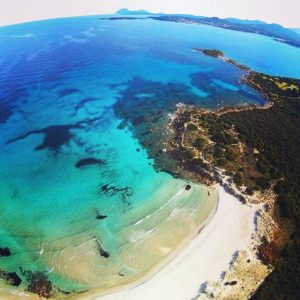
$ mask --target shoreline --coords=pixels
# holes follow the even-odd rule
[[[109,289],[97,288],[81,292],[74,293],[70,295],[54,295],[49,299],[61,299],[60,296],[64,299],[92,299],[96,296],[103,296],[112,294],[121,290],[131,288],[137,286],[142,285],[153,277],[157,273],[167,265],[181,253],[189,244],[203,229],[214,217],[218,207],[218,192],[215,186],[207,187],[203,185],[202,186],[205,190],[205,194],[208,193],[209,197],[206,201],[210,201],[209,207],[211,207],[205,219],[201,220],[196,227],[193,227],[181,241],[177,245],[165,258],[157,263],[150,269],[145,272],[143,272],[138,276],[127,282],[121,282],[117,285]],[[38,295],[33,294],[26,290],[22,291],[13,289],[8,285],[0,286],[0,300],[2,296],[6,299],[24,299],[25,296],[27,300],[35,299],[39,299]],[[198,212],[206,211],[206,207],[202,207],[201,209],[197,208]],[[182,222],[183,220],[179,218],[176,222]],[[173,239],[175,239],[177,235],[175,233]],[[202,201],[197,198],[197,202]],[[79,273],[80,269],[78,269]]]
[[[120,293],[137,288],[142,287],[154,278],[163,270],[169,266],[184,251],[202,232],[213,220],[217,212],[219,205],[219,193],[217,189],[218,185],[214,185],[212,186],[205,186],[207,190],[211,193],[216,193],[216,200],[210,199],[214,201],[214,208],[210,212],[206,219],[200,223],[197,229],[193,230],[185,240],[181,242],[173,252],[168,255],[168,257],[157,264],[154,267],[131,282],[126,283],[112,288],[108,290],[103,290],[97,289],[85,292],[84,294],[75,294],[67,299],[78,300],[85,299],[83,300],[96,299],[104,299],[112,297],[112,299],[116,299],[114,297]]]
[[[206,224],[201,226],[202,228],[190,243],[182,249],[180,249],[168,263],[163,266],[159,267],[134,285],[121,288],[105,295],[101,295],[96,291],[88,293],[80,296],[72,297],[72,299],[88,299],[115,300],[128,299],[132,300],[139,299],[155,299],[157,300],[170,298],[180,300],[202,297],[204,293],[199,294],[200,286],[204,287],[209,282],[220,281],[222,273],[229,271],[234,256],[237,251],[250,249],[253,234],[255,230],[254,216],[261,205],[248,205],[242,204],[233,196],[227,193],[224,188],[218,185],[218,203],[214,214],[211,220]]]

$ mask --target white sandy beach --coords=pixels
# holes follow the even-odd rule
[[[235,252],[250,247],[251,241],[251,236],[254,231],[254,215],[257,208],[242,204],[235,198],[225,192],[223,188],[219,187],[219,204],[216,214],[212,220],[188,246],[164,268],[155,274],[148,280],[143,283],[131,288],[124,289],[108,295],[99,297],[95,295],[87,298],[91,299],[112,300],[154,300],[161,300],[165,299],[180,300],[191,299],[197,296],[201,285],[207,281],[216,281],[220,279],[221,273],[229,269],[229,265]]]

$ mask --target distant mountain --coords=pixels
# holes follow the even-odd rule
[[[126,8],[125,8],[118,10],[116,13],[116,14],[121,15],[156,15],[153,13],[149,12],[145,10],[130,10]]]
[[[271,37],[277,41],[298,47],[300,47],[300,34],[293,30],[285,28],[280,25],[276,24],[268,24],[257,20],[253,21],[249,20],[229,19],[221,19],[217,17],[200,17],[189,15],[162,15],[160,16],[154,16],[148,17],[156,20],[165,21],[185,23],[203,24],[222,28],[226,29],[239,31],[259,34]]]
[[[227,18],[224,20],[226,20],[233,23],[239,24],[252,25],[250,24],[255,25],[267,24],[265,22],[258,20],[247,20],[247,19],[245,20],[233,18]]]
[[[128,8],[124,8],[117,11],[116,14],[128,17],[122,17],[110,18],[113,19],[131,18],[127,16],[145,15],[154,20],[185,23],[203,24],[222,28],[232,30],[253,33],[259,34],[263,35],[268,36],[280,42],[295,46],[300,48],[300,30],[284,28],[283,26],[276,24],[269,24],[259,20],[244,20],[233,18],[222,19],[217,17],[208,17],[198,16],[183,14],[165,14],[161,13],[157,14],[149,12],[145,10],[136,10],[132,11],[127,9]]]

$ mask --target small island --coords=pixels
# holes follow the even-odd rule
[[[201,52],[206,55],[209,56],[218,58],[219,57],[224,57],[224,53],[222,51],[213,49],[206,49],[196,48],[191,49],[196,52]]]
[[[230,64],[234,65],[240,69],[245,71],[250,70],[250,68],[235,61],[235,60],[225,57],[224,53],[222,51],[213,49],[207,49],[197,48],[193,48],[192,51],[194,52],[198,52],[211,57],[215,58],[219,58]]]

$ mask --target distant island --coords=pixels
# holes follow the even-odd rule
[[[300,35],[294,30],[286,28],[278,24],[268,24],[264,22],[257,20],[243,20],[232,18],[223,19],[216,17],[210,17],[198,16],[183,14],[165,14],[161,13],[157,14],[149,12],[145,10],[138,10],[132,11],[125,8],[124,9],[118,10],[116,14],[124,16],[147,16],[152,19],[160,21],[176,22],[180,23],[195,24],[202,24],[232,30],[253,33],[264,35],[270,37],[279,42],[285,43],[300,48]],[[122,19],[119,17],[115,19]],[[112,20],[115,18],[111,18]]]

